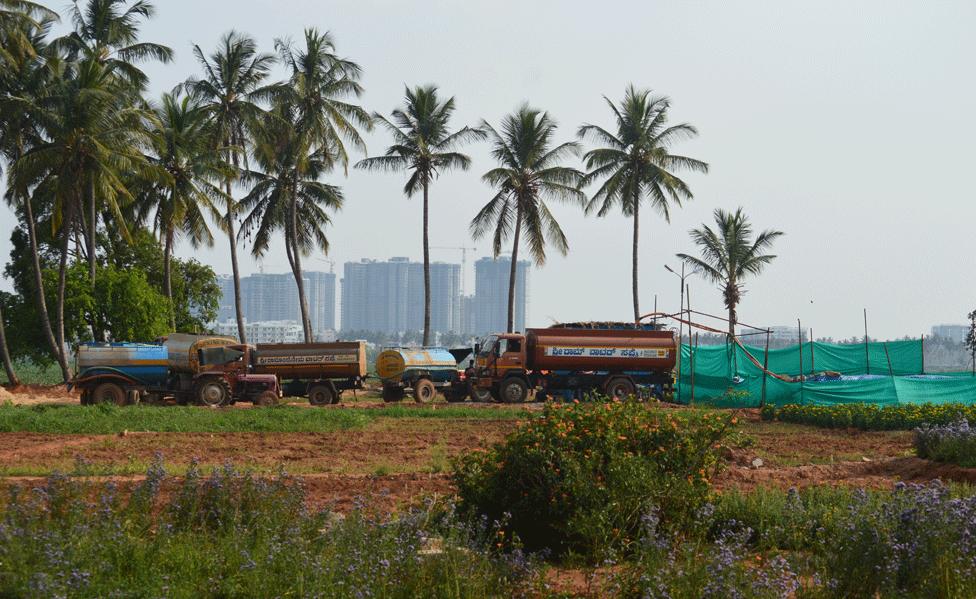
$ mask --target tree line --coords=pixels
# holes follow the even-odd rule
[[[170,63],[175,53],[169,46],[140,39],[141,26],[156,13],[149,0],[79,0],[67,9],[71,31],[56,37],[51,33],[62,16],[45,6],[26,0],[0,0],[0,163],[6,182],[4,198],[17,215],[18,260],[29,262],[15,283],[24,300],[31,298],[41,343],[69,378],[66,341],[121,339],[140,332],[124,326],[126,311],[105,314],[103,290],[139,284],[112,280],[148,269],[115,257],[126,244],[160,254],[158,280],[164,299],[151,307],[169,331],[191,326],[211,309],[213,288],[199,288],[192,298],[184,292],[186,272],[200,265],[173,259],[177,242],[212,246],[221,235],[229,251],[239,338],[246,343],[241,301],[238,250],[244,247],[259,258],[280,238],[297,286],[304,337],[313,340],[303,276],[303,258],[330,250],[327,229],[347,198],[333,181],[351,168],[405,173],[404,195],[422,194],[425,298],[422,344],[430,343],[429,205],[431,188],[440,174],[452,169],[469,170],[473,160],[461,150],[471,143],[487,142],[496,165],[481,176],[492,193],[469,223],[474,239],[490,238],[496,258],[507,248],[511,254],[507,329],[513,326],[516,265],[522,247],[541,266],[550,247],[565,256],[570,243],[548,205],[565,202],[602,217],[617,209],[632,221],[632,290],[634,319],[640,320],[638,252],[641,208],[650,208],[669,222],[671,211],[694,196],[682,173],[708,173],[708,163],[673,151],[674,146],[697,135],[694,125],[670,122],[670,99],[630,85],[618,103],[607,98],[611,127],[587,124],[564,136],[550,113],[525,103],[497,122],[454,127],[455,97],[445,97],[435,85],[407,86],[402,105],[386,116],[360,106],[362,67],[339,53],[334,35],[309,27],[297,43],[281,37],[267,53],[250,37],[234,30],[223,34],[213,51],[193,45],[198,71],[158,98],[148,98],[148,78],[140,66],[151,61]],[[767,252],[780,231],[754,233],[743,212],[715,210],[716,229],[705,226],[691,232],[701,256],[678,256],[722,288],[732,329],[744,278],[757,273],[775,257]],[[393,138],[382,154],[369,156],[362,134],[379,125]],[[15,379],[0,313],[0,349],[11,382]],[[145,302],[146,293],[134,292],[117,304]],[[284,68],[284,80],[273,79],[277,67]],[[79,296],[91,300],[77,307]]]

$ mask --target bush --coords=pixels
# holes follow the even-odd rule
[[[964,419],[947,425],[925,425],[915,430],[915,448],[919,457],[942,462],[946,462],[965,467],[976,467],[976,430],[971,428],[968,421]]]
[[[829,596],[853,598],[896,597],[976,597],[976,550],[972,541],[976,534],[976,498],[953,498],[947,486],[937,481],[927,485],[897,484],[893,493],[879,501],[863,491],[856,492],[836,534],[826,536],[822,550],[823,566],[820,578]]]
[[[800,585],[800,579],[786,559],[778,555],[766,558],[751,551],[748,542],[753,533],[750,529],[736,527],[722,530],[713,541],[691,540],[657,530],[656,519],[653,513],[644,518],[645,527],[634,560],[623,568],[615,578],[615,595],[626,598],[655,599],[699,598],[784,599],[795,597]]]
[[[329,512],[308,512],[301,482],[282,474],[270,479],[252,477],[229,466],[206,476],[193,466],[183,481],[169,480],[158,463],[151,468],[145,481],[128,493],[58,475],[34,490],[13,489],[0,511],[0,597],[261,597],[284,596],[309,597],[507,597],[521,593],[534,570],[520,554],[501,554],[487,550],[490,532],[461,524],[449,509],[410,512],[397,519],[378,519],[360,510],[344,518]]]
[[[920,404],[881,406],[870,404],[853,403],[828,406],[806,405],[789,405],[778,407],[766,406],[761,413],[763,419],[812,425],[827,428],[857,428],[863,430],[911,430],[926,424],[947,424],[962,419],[976,423],[976,405],[962,404]]]
[[[487,451],[471,453],[455,462],[453,476],[460,498],[459,508],[467,514],[484,516],[493,521],[506,519],[509,538],[517,537],[529,550],[550,550],[555,556],[576,555],[591,560],[615,549],[627,549],[639,537],[641,516],[655,507],[665,523],[677,526],[689,522],[695,509],[703,503],[709,490],[709,479],[718,466],[717,449],[735,419],[733,415],[709,413],[675,415],[634,402],[547,404],[540,416],[531,418],[503,441]]]

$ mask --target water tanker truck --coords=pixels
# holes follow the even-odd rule
[[[170,397],[181,403],[196,403],[215,407],[238,401],[250,401],[259,405],[276,404],[281,393],[277,377],[271,374],[254,373],[251,367],[254,348],[230,338],[198,335],[173,334],[158,343],[89,343],[80,345],[77,352],[78,373],[71,382],[72,387],[81,389],[81,404],[110,403],[121,405],[144,400],[154,402]]]
[[[650,324],[637,325],[624,323],[579,323],[527,330],[524,334],[512,333],[489,335],[475,346],[475,365],[467,371],[471,397],[478,401],[492,400],[514,403],[525,401],[530,390],[538,388],[537,399],[558,395],[580,398],[589,393],[597,393],[619,398],[637,395],[638,386],[648,387],[659,397],[672,389],[677,347],[674,332],[660,329]]]
[[[286,395],[307,397],[310,403],[318,406],[338,403],[344,390],[361,389],[367,373],[365,341],[350,342],[281,344],[258,344],[255,351],[254,372],[273,375],[277,377]]]
[[[467,394],[467,386],[464,373],[458,366],[460,360],[471,354],[470,348],[456,349],[448,349],[439,347],[413,348],[397,347],[385,349],[376,358],[376,371],[383,384],[382,398],[387,402],[401,401],[407,393],[411,394],[416,402],[423,403],[431,401],[439,390],[449,402],[463,402]]]

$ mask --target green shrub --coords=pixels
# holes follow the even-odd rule
[[[863,430],[912,430],[924,424],[948,424],[964,418],[971,423],[976,422],[976,405],[964,404],[916,404],[881,406],[871,404],[853,403],[827,406],[811,405],[788,405],[776,408],[768,405],[761,413],[763,419],[812,425],[827,428],[857,428]]]
[[[549,550],[556,556],[571,554],[590,560],[616,549],[626,549],[638,538],[641,516],[656,509],[666,524],[677,526],[689,522],[695,509],[706,500],[710,477],[718,466],[717,448],[736,418],[730,414],[686,413],[677,415],[633,402],[596,403],[547,404],[542,413],[524,423],[503,442],[486,451],[470,453],[455,462],[453,476],[460,498],[460,509],[469,514],[483,516],[492,521],[506,521],[508,533],[517,538],[530,550]]]
[[[282,474],[273,478],[256,478],[227,466],[206,476],[193,466],[183,481],[168,479],[158,462],[151,468],[145,481],[129,492],[57,475],[32,490],[14,489],[0,504],[0,597],[394,597],[508,597],[521,593],[534,575],[533,565],[518,553],[502,554],[488,549],[491,532],[462,524],[448,508],[410,512],[396,519],[378,519],[367,512],[355,511],[344,518],[331,512],[309,512],[301,482]]]

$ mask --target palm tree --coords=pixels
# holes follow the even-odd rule
[[[52,229],[61,235],[56,337],[59,348],[64,344],[63,310],[68,248],[73,235],[92,231],[94,220],[85,221],[84,208],[90,205],[88,198],[98,196],[110,212],[123,233],[127,235],[121,206],[134,200],[130,186],[134,180],[160,180],[167,177],[152,166],[141,151],[150,142],[145,126],[154,119],[152,112],[129,103],[126,87],[121,80],[96,62],[63,63],[49,57],[48,64],[57,71],[44,94],[37,100],[33,116],[41,138],[17,160],[12,169],[12,184],[21,190],[34,186],[34,195],[49,198],[52,208]],[[100,339],[102,330],[93,317],[91,325],[94,336]]]
[[[616,134],[596,125],[586,124],[579,129],[579,137],[592,139],[604,146],[585,153],[584,159],[587,169],[585,184],[605,178],[604,182],[591,199],[587,207],[587,213],[599,206],[598,216],[605,216],[614,206],[619,205],[624,215],[633,219],[632,259],[632,283],[634,321],[640,320],[638,270],[639,214],[641,203],[646,201],[661,213],[666,222],[670,222],[671,203],[680,207],[682,200],[692,199],[693,195],[686,183],[674,173],[681,169],[706,173],[709,165],[699,160],[669,153],[669,148],[674,142],[696,136],[698,131],[689,124],[668,125],[668,113],[670,102],[667,98],[651,97],[649,90],[639,90],[629,86],[621,103],[616,106],[611,100],[604,98],[614,114],[616,121]]]
[[[268,120],[262,149],[265,175],[269,177],[291,173],[295,181],[280,189],[288,210],[284,227],[289,260],[296,281],[306,341],[313,341],[302,272],[302,257],[317,247],[327,252],[328,245],[323,228],[330,221],[321,208],[339,209],[342,198],[339,188],[319,183],[318,179],[336,163],[341,163],[344,170],[348,169],[349,156],[346,143],[364,152],[365,146],[358,128],[370,129],[372,124],[369,114],[362,107],[347,101],[362,94],[362,88],[358,81],[362,71],[356,63],[338,56],[332,36],[309,27],[304,33],[304,46],[299,47],[278,39],[275,44],[281,60],[291,71],[288,83],[274,89],[275,105],[274,118]],[[269,199],[280,192],[270,192],[268,187],[278,187],[265,178],[263,189],[258,195]],[[288,155],[273,157],[267,155],[267,147],[278,147]],[[265,207],[257,209],[270,219],[275,210]],[[264,248],[254,247],[255,256],[263,254]],[[309,223],[300,218],[308,212]],[[292,131],[285,131],[279,125],[290,127]]]
[[[449,121],[455,109],[454,97],[443,101],[438,98],[436,86],[431,85],[405,89],[405,107],[393,111],[390,120],[379,114],[374,115],[375,120],[384,125],[394,137],[394,144],[388,147],[384,156],[368,158],[358,163],[357,167],[371,170],[408,171],[410,175],[403,190],[408,198],[419,190],[423,192],[423,244],[425,300],[423,345],[428,347],[430,340],[431,301],[429,246],[429,188],[433,180],[442,172],[453,168],[468,169],[472,160],[466,155],[455,151],[458,146],[471,140],[485,138],[484,132],[479,129],[464,127],[454,132],[450,132]]]
[[[141,20],[152,18],[155,12],[153,4],[147,0],[137,0],[130,4],[130,0],[85,0],[82,6],[76,0],[70,10],[74,31],[51,42],[55,49],[65,52],[69,60],[79,61],[81,70],[91,63],[97,64],[104,76],[118,77],[122,84],[117,86],[115,93],[129,96],[132,103],[139,103],[139,93],[146,87],[148,78],[134,63],[151,58],[166,63],[172,59],[173,53],[171,49],[163,45],[138,41]],[[97,220],[99,208],[99,198],[93,182],[85,191],[85,205],[87,212],[87,248],[91,284],[95,286]]]
[[[307,28],[304,33],[305,46],[300,48],[283,39],[276,40],[275,45],[281,60],[291,71],[289,84],[275,90],[296,108],[295,125],[317,146],[331,146],[330,154],[347,169],[350,161],[346,143],[365,153],[366,147],[358,128],[372,129],[372,119],[365,109],[345,99],[359,96],[364,92],[359,82],[362,70],[356,63],[337,55],[334,40],[329,32],[321,33],[316,28]]]
[[[299,126],[299,113],[291,104],[277,105],[255,132],[253,159],[260,170],[245,170],[241,181],[250,186],[250,192],[239,201],[241,211],[249,211],[241,226],[240,235],[249,236],[254,231],[252,252],[255,257],[262,257],[270,245],[274,233],[279,229],[284,232],[286,252],[299,293],[299,299],[305,342],[314,340],[304,288],[301,259],[316,248],[327,254],[329,245],[324,229],[331,221],[327,210],[337,211],[342,207],[343,197],[340,188],[321,182],[321,177],[331,169],[337,157],[329,154],[330,147],[317,148]]]
[[[10,356],[5,333],[5,327],[3,319],[2,302],[0,302],[0,359],[2,359],[5,372],[10,386],[15,387],[20,384],[19,380],[13,367],[13,364]]]
[[[57,13],[37,3],[26,0],[0,0],[0,33],[3,37],[3,42],[0,46],[0,60],[9,59],[9,53],[24,53],[36,55],[33,34],[42,31],[46,34],[49,24],[59,19]]]
[[[470,226],[473,235],[477,240],[493,230],[493,250],[496,258],[501,252],[503,242],[512,234],[513,239],[508,300],[507,331],[513,331],[514,317],[514,301],[519,247],[523,230],[530,254],[538,266],[544,264],[546,243],[551,243],[564,256],[568,251],[568,242],[561,228],[544,202],[547,198],[585,205],[586,197],[580,189],[584,176],[579,170],[560,164],[569,155],[579,156],[580,146],[575,141],[552,146],[556,123],[544,112],[524,105],[502,120],[500,133],[485,122],[481,125],[488,133],[492,146],[491,153],[500,165],[484,174],[482,179],[497,190],[494,196],[475,216]]]
[[[733,214],[719,208],[714,211],[715,229],[705,225],[690,232],[693,242],[699,247],[700,257],[679,253],[679,258],[722,288],[724,304],[728,310],[729,335],[734,338],[737,319],[736,310],[744,290],[743,280],[750,275],[758,275],[777,256],[765,253],[783,233],[776,230],[764,230],[754,237],[751,224],[740,207]]]
[[[164,266],[163,285],[172,307],[171,261],[175,238],[185,234],[194,249],[203,244],[213,246],[213,239],[205,215],[220,219],[220,214],[213,201],[223,199],[224,195],[218,185],[228,177],[228,166],[221,153],[214,151],[210,120],[206,112],[190,98],[164,93],[160,106],[155,110],[158,123],[153,132],[153,162],[170,175],[160,184],[149,187],[143,197],[142,210],[153,214],[153,228],[158,231],[163,245]],[[175,330],[175,311],[170,312],[171,327]]]
[[[149,80],[144,72],[136,66],[137,62],[153,58],[167,64],[173,57],[172,48],[159,44],[139,41],[140,23],[153,17],[156,11],[153,3],[147,0],[136,0],[130,4],[130,0],[83,0],[84,4],[79,6],[79,0],[75,0],[70,10],[74,31],[52,42],[56,47],[65,51],[70,59],[97,62],[132,85],[133,90],[142,91]]]
[[[222,148],[226,160],[237,170],[241,164],[241,159],[250,141],[250,131],[263,113],[259,103],[273,95],[275,87],[264,85],[276,58],[270,54],[258,53],[255,40],[231,30],[221,38],[218,49],[208,58],[198,46],[194,45],[194,54],[204,71],[204,78],[187,80],[186,89],[199,101],[211,120],[215,146]],[[231,191],[239,175],[231,174],[224,179],[225,207],[222,223],[229,240],[233,276],[236,314],[239,336],[242,343],[246,342],[240,290],[240,280],[237,253],[237,238],[235,231],[236,205]]]
[[[52,22],[49,14],[37,17],[26,16],[22,19],[9,18],[0,25],[0,85],[0,157],[9,166],[15,164],[26,151],[41,139],[33,115],[37,109],[36,100],[44,94],[50,83],[50,70],[46,66],[44,56],[48,51],[46,37]],[[68,379],[69,373],[63,347],[58,345],[51,325],[44,288],[34,207],[28,188],[15,185],[12,177],[8,177],[4,199],[23,218],[29,241],[34,278],[34,299],[43,334],[55,359],[61,368],[64,380]],[[14,5],[13,0],[2,0],[0,7]]]

